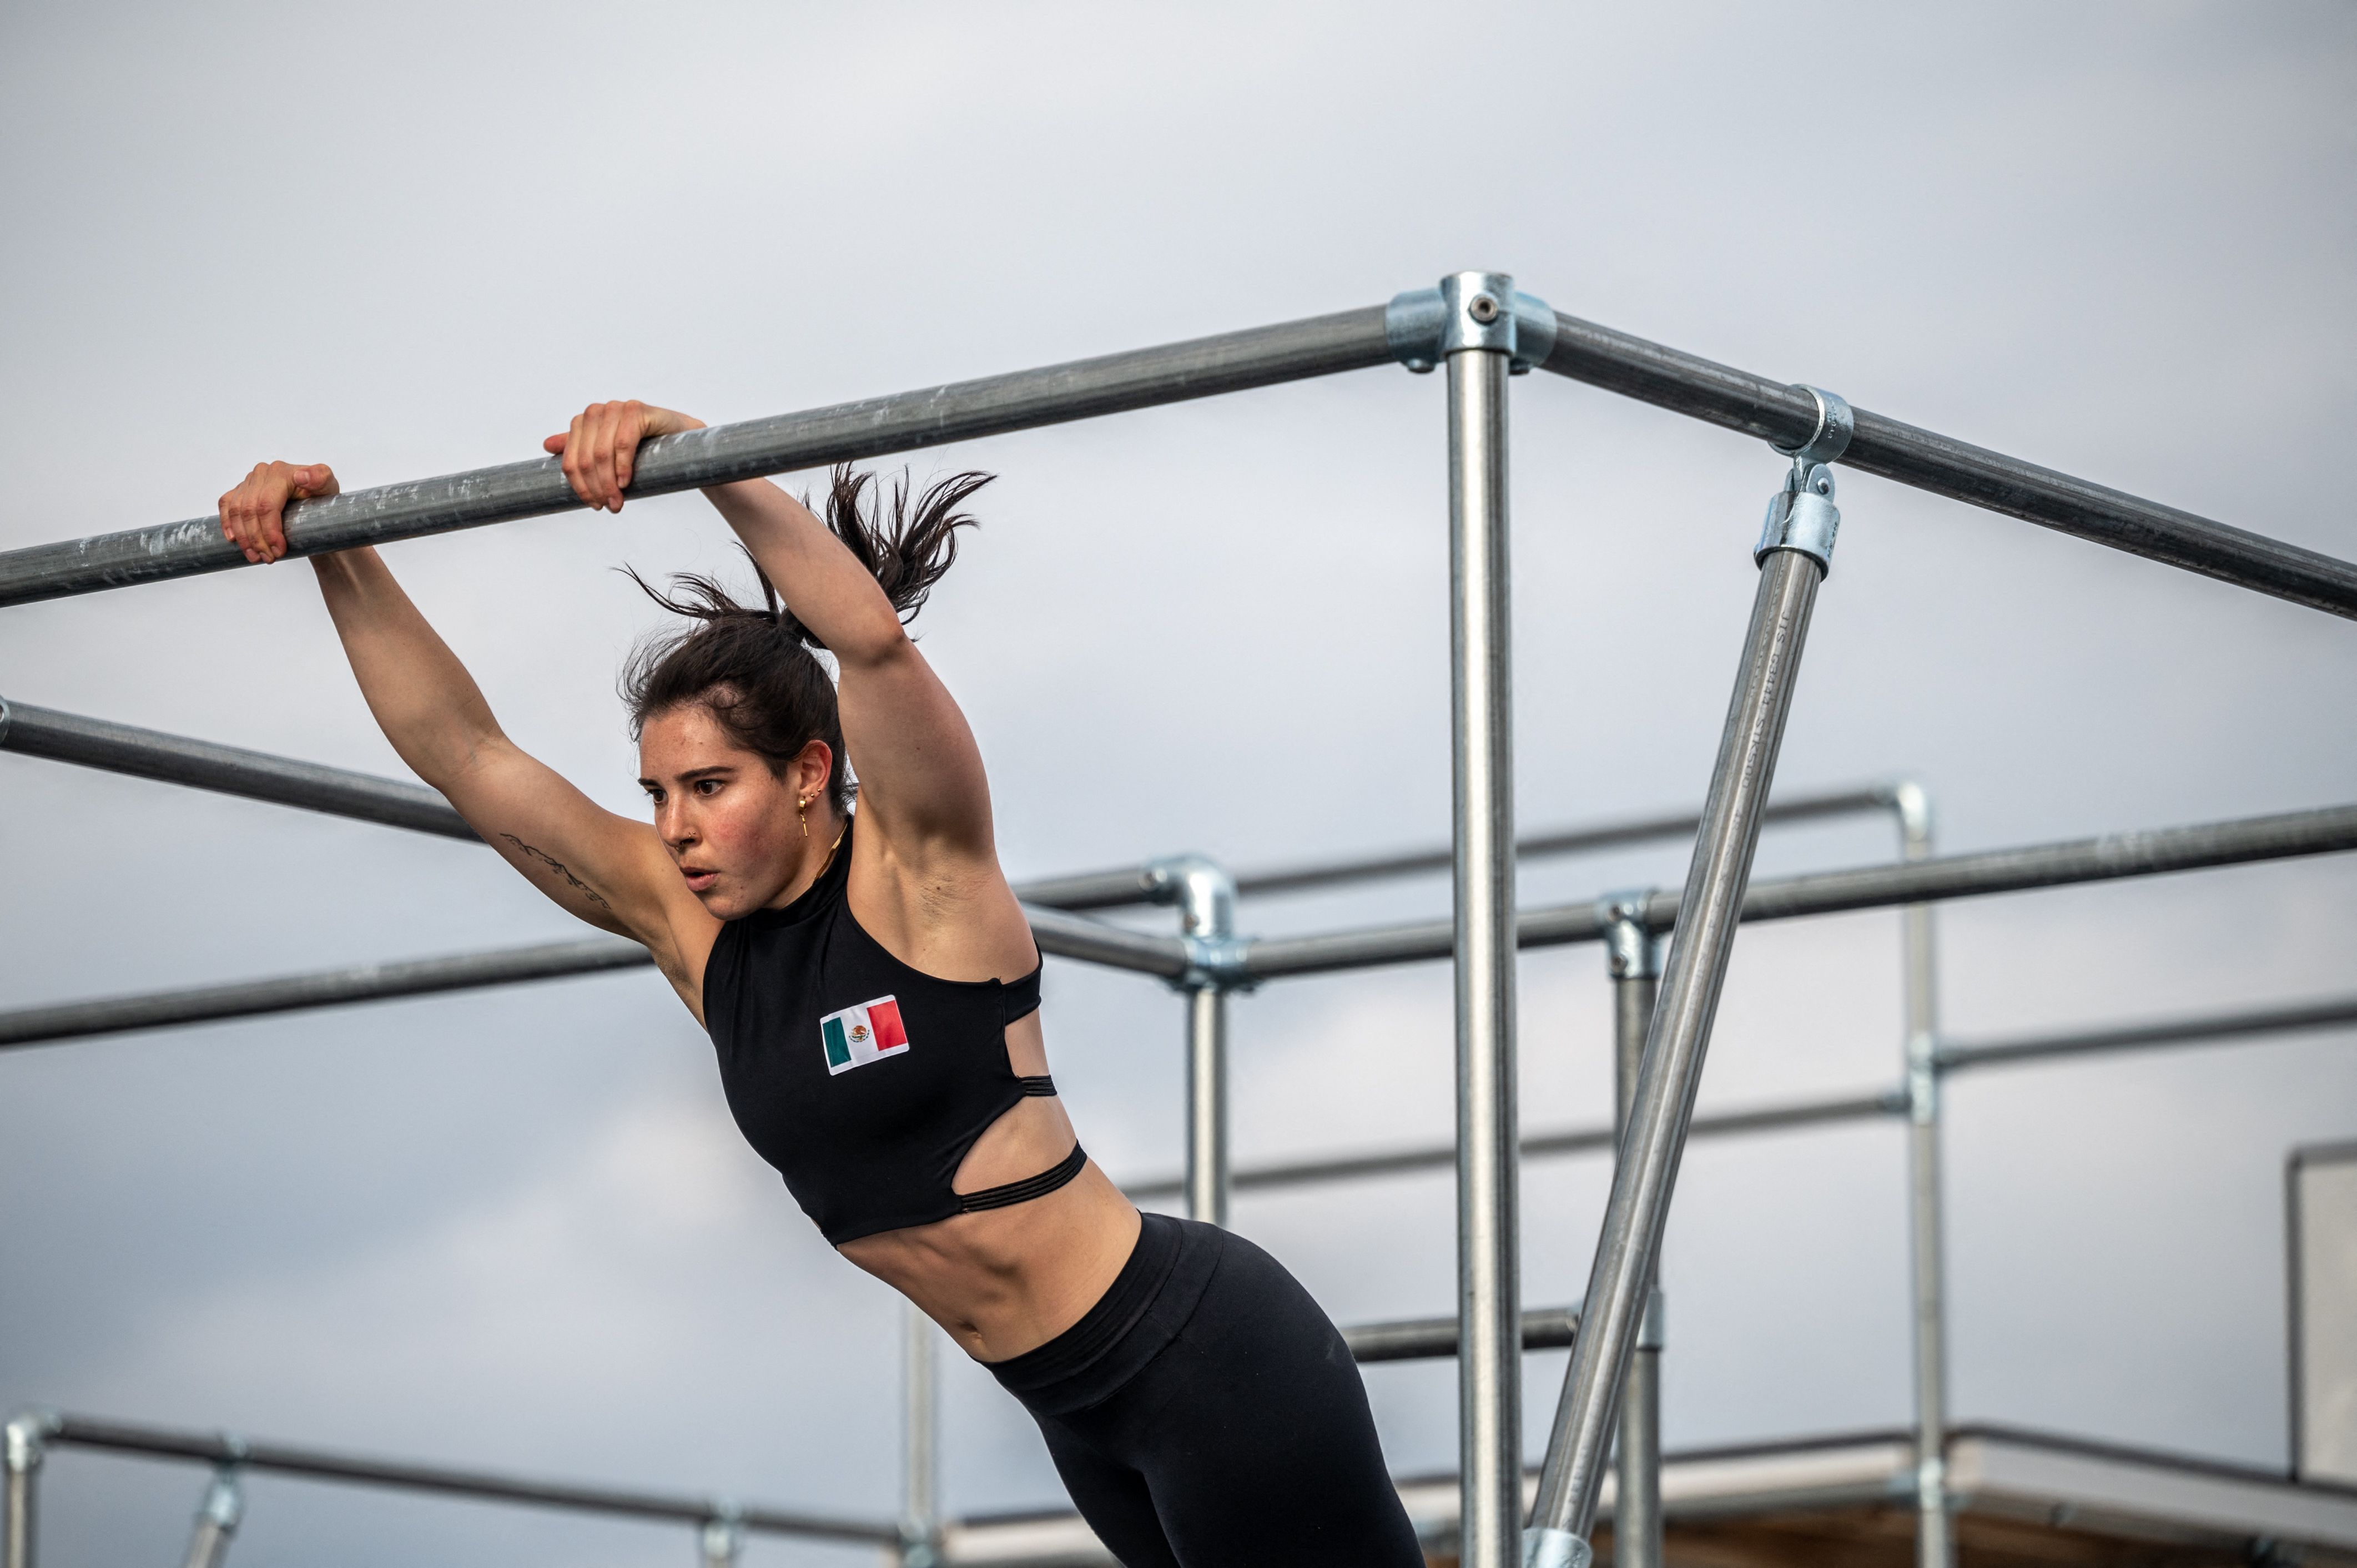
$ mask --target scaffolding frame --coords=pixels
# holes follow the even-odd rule
[[[1908,1075],[1917,1354],[1919,1563],[1942,1568],[1953,1559],[1944,1490],[1936,1039],[1930,901],[2357,847],[2357,806],[1943,859],[1932,857],[1921,791],[1900,865],[1751,883],[1750,872],[1807,630],[1836,539],[1835,463],[2348,618],[2357,618],[2357,566],[1896,422],[1813,386],[1781,384],[1559,314],[1501,273],[1463,272],[1380,306],[656,439],[641,449],[630,494],[660,494],[1391,363],[1447,373],[1449,471],[1454,915],[1450,921],[1254,942],[1232,934],[1236,883],[1200,855],[1153,864],[1137,875],[1138,890],[1181,911],[1181,936],[1156,939],[1033,901],[1028,910],[1042,950],[1161,976],[1189,993],[1188,1208],[1214,1223],[1225,1217],[1227,993],[1273,978],[1450,956],[1456,968],[1460,1552],[1467,1568],[1582,1568],[1626,1380],[1639,1363],[1659,1249],[1737,927],[1744,921],[1876,907],[1907,908]],[[1540,368],[1764,440],[1792,467],[1754,552],[1760,583],[1684,890],[1533,912],[1517,909],[1512,773],[1508,415],[1510,377]],[[1514,957],[1519,947],[1606,940],[1626,968],[1615,1033],[1624,1043],[1615,1176],[1523,1551]],[[0,1017],[0,1045],[626,967],[634,943],[600,940],[48,1009]],[[555,461],[538,460],[295,504],[285,517],[290,554],[308,555],[577,508]],[[226,570],[246,564],[210,517],[0,553],[0,607]],[[370,800],[339,797],[323,770],[246,753],[301,804],[452,834],[421,790],[384,781]],[[39,1443],[10,1427],[6,1568],[30,1563],[30,1479]],[[213,747],[171,765],[198,786],[238,769]],[[1641,955],[1663,931],[1674,934],[1656,1002]]]

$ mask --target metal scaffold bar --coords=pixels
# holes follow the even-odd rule
[[[1906,1027],[1902,1063],[1908,1124],[1910,1277],[1914,1417],[1917,1568],[1951,1568],[1956,1553],[1946,1475],[1948,1356],[1940,1085],[1937,1071],[1937,980],[1932,906],[1912,903],[1902,909]],[[1907,789],[1899,798],[1902,855],[1908,862],[1921,862],[1932,854],[1931,808],[1921,789]]]
[[[213,1434],[183,1432],[70,1415],[57,1416],[47,1438],[50,1447],[65,1445],[201,1462],[334,1482],[366,1484],[545,1508],[698,1523],[723,1516],[735,1519],[746,1530],[898,1546],[901,1536],[896,1525],[769,1507],[740,1507],[712,1498],[517,1477],[430,1465],[346,1455]]]
[[[1458,1214],[1460,1559],[1467,1568],[1510,1568],[1519,1561],[1522,1503],[1515,1021],[1515,975],[1509,511],[1508,384],[1516,339],[1512,279],[1501,274],[1461,272],[1440,282],[1448,436]]]
[[[0,699],[0,750],[477,843],[481,840],[441,795],[428,787]]]
[[[16,1047],[74,1038],[587,975],[651,965],[648,950],[623,938],[598,936],[549,944],[384,963],[363,964],[292,975],[39,1006],[0,1014],[0,1047]]]
[[[438,793],[423,785],[0,699],[0,750],[480,843],[480,840]],[[1236,893],[1282,893],[1450,869],[1453,851],[1437,847],[1398,854],[1352,858],[1236,875]],[[1026,881],[1015,888],[1025,903],[1077,912],[1146,905],[1162,900],[1154,865]],[[1522,837],[1515,847],[1518,859],[1570,854],[1640,843],[1691,836],[1699,814],[1688,812],[1558,830]],[[1889,810],[1903,784],[1804,795],[1772,802],[1763,819],[1772,825]]]
[[[1449,1358],[1458,1354],[1459,1340],[1458,1318],[1448,1316],[1366,1324],[1340,1330],[1354,1359],[1362,1364]],[[1520,1345],[1523,1351],[1562,1348],[1574,1344],[1580,1317],[1577,1308],[1527,1309],[1520,1316]]]
[[[631,494],[641,496],[876,456],[1383,364],[1394,357],[1383,307],[1374,307],[663,437],[643,452]],[[1846,463],[1863,471],[2342,617],[2357,617],[2357,565],[1863,411]],[[1555,311],[1544,368],[1557,374],[1766,440],[1790,443],[1807,435],[1813,409],[1801,390]],[[288,514],[292,553],[305,555],[569,510],[577,504],[554,462],[530,461],[297,504]],[[240,567],[245,564],[210,517],[0,553],[0,607]]]
[[[1344,885],[1450,871],[1455,852],[1444,845],[1402,853],[1342,858],[1237,873],[1234,879],[1239,895],[1270,895],[1313,891]],[[1522,835],[1514,847],[1518,860],[1577,854],[1637,843],[1690,837],[1700,823],[1699,812],[1688,811]],[[1017,890],[1027,901],[1072,910],[1117,908],[1149,902],[1138,869],[1123,869],[1041,879],[1022,884]],[[1799,795],[1772,802],[1763,816],[1770,825],[1791,824],[1891,809],[1898,785]]]
[[[2341,806],[2187,827],[2115,833],[2079,841],[1944,856],[1909,863],[1763,880],[1751,885],[1741,906],[1744,921],[1783,919],[2134,877],[2357,849],[2357,806]],[[1453,951],[1449,923],[1424,920],[1337,933],[1254,940],[1244,950],[1243,969],[1254,980],[1443,959]],[[1603,931],[1592,901],[1525,910],[1520,918],[1520,945],[1540,947],[1598,940]],[[1657,931],[1670,929],[1680,915],[1681,896],[1663,892],[1648,900],[1647,921]]]
[[[1229,1192],[1227,1049],[1231,975],[1227,972],[1233,941],[1236,893],[1233,881],[1218,863],[1197,854],[1155,861],[1141,875],[1150,900],[1175,906],[1181,915],[1181,940],[1195,961],[1178,983],[1188,1003],[1186,1087],[1186,1204],[1189,1218],[1221,1227],[1227,1226]]]
[[[1234,1171],[1230,1181],[1234,1191],[1261,1191],[1454,1168],[1456,1154],[1454,1144],[1437,1144],[1408,1149],[1253,1166]],[[1903,1092],[1891,1091],[1695,1116],[1689,1129],[1689,1139],[1763,1133],[1900,1115],[1906,1110]],[[1611,1152],[1619,1136],[1613,1126],[1598,1126],[1526,1137],[1520,1144],[1520,1161]],[[1183,1195],[1183,1181],[1168,1177],[1124,1185],[1123,1191],[1137,1202],[1165,1201]]]
[[[601,936],[538,946],[379,964],[365,964],[296,975],[37,1007],[0,1014],[0,1048],[72,1038],[590,974],[652,965],[648,950],[625,938]],[[1189,969],[1188,950],[1175,939],[1138,933],[1050,910],[1026,909],[1040,951],[1176,980]]]
[[[2133,1049],[2201,1044],[2357,1025],[2357,996],[2343,996],[2308,1003],[2104,1028],[1980,1043],[1940,1043],[1934,1063],[1941,1073]]]
[[[1789,918],[2357,850],[2357,805],[1758,882],[1745,897],[1743,919]],[[0,1014],[0,1047],[599,972],[650,963],[643,950],[617,937],[397,964],[366,965],[278,979],[57,1004]],[[1239,942],[1241,974],[1258,979],[1445,958],[1452,951],[1448,924],[1420,923],[1339,935]],[[1033,930],[1044,951],[1173,978],[1185,973],[1189,953],[1181,942],[1033,908]],[[1433,1162],[1424,1151],[1237,1172],[1232,1183],[1239,1190],[1293,1179],[1319,1180],[1417,1168]],[[1520,918],[1521,945],[1536,948],[1598,940],[1603,931],[1593,902],[1526,911]],[[1730,1131],[1879,1113],[1887,1100],[1872,1097],[1726,1115]],[[1533,1141],[1529,1147],[1546,1155],[1609,1145],[1609,1134],[1598,1131]],[[1657,930],[1669,929],[1679,908],[1675,897],[1659,893],[1647,901],[1647,922]],[[2007,1047],[2008,1056],[2050,1055],[2023,1041]],[[2201,1026],[2198,1036],[2223,1036],[2233,1030]],[[1955,1047],[1960,1058],[1980,1047]]]
[[[1661,1361],[1664,1335],[1664,1300],[1657,1281],[1652,1283],[1632,1361],[1621,1391],[1616,1465],[1618,1492],[1613,1520],[1613,1568],[1663,1568],[1664,1550],[1661,1482]],[[1614,995],[1615,1146],[1625,1139],[1656,1004],[1660,972],[1658,944],[1642,922],[1643,893],[1600,899],[1599,911],[1607,924],[1607,970]]]
[[[2237,585],[2347,618],[2357,618],[2357,564],[2250,532],[1858,409],[1842,465]],[[1554,342],[1543,367],[1554,373],[1782,446],[1806,439],[1817,413],[1807,392],[1557,312]]]
[[[1623,1383],[1635,1363],[1680,1161],[1760,832],[1760,819],[1781,746],[1812,614],[1829,564],[1838,521],[1827,461],[1847,438],[1847,407],[1829,393],[1813,392],[1818,419],[1795,446],[1784,489],[1772,500],[1756,555],[1760,579],[1672,943],[1630,1106],[1583,1305],[1583,1327],[1567,1369],[1531,1516],[1531,1568],[1585,1568]],[[1644,897],[1590,912],[1597,923],[1646,929]]]
[[[1383,306],[1373,307],[662,437],[642,447],[629,494],[638,498],[910,451],[931,446],[1391,363]],[[290,554],[305,556],[578,509],[555,459],[528,461],[298,503],[286,513]],[[210,515],[159,526],[0,553],[0,607],[241,567],[245,560]]]

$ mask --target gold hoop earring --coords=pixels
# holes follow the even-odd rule
[[[808,838],[807,811],[809,800],[808,797],[798,797],[798,814],[802,836]]]

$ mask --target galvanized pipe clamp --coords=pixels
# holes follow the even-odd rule
[[[1817,422],[1810,435],[1796,446],[1773,448],[1792,462],[1785,486],[1770,502],[1754,561],[1761,564],[1771,552],[1781,549],[1806,554],[1827,575],[1839,523],[1839,510],[1834,504],[1835,482],[1829,465],[1845,452],[1856,429],[1850,406],[1838,395],[1813,386],[1798,386],[1816,402]]]
[[[1394,357],[1414,373],[1431,373],[1448,353],[1473,348],[1508,353],[1510,374],[1521,375],[1544,361],[1553,347],[1556,330],[1555,312],[1542,298],[1515,290],[1509,274],[1473,272],[1452,274],[1434,288],[1405,292],[1393,298],[1385,312],[1385,331]]]

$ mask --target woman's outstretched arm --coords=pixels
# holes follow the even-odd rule
[[[480,836],[557,904],[594,926],[642,941],[678,985],[710,941],[694,942],[691,929],[713,923],[686,886],[651,826],[608,812],[507,737],[468,671],[414,605],[373,548],[312,557],[324,600],[371,712],[404,762],[425,781],[446,796]],[[264,464],[220,501],[224,533],[255,562],[275,561],[286,553],[282,511],[290,499],[337,493],[334,475],[325,465]]]
[[[996,870],[988,788],[980,752],[960,709],[907,634],[897,611],[870,572],[811,510],[770,480],[759,479],[708,488],[705,492],[796,616],[840,661],[840,710],[845,741],[860,779],[862,813],[907,860],[948,869],[953,862]],[[619,510],[640,440],[703,426],[694,417],[635,402],[594,404],[544,446],[560,456],[574,489],[590,505]]]

